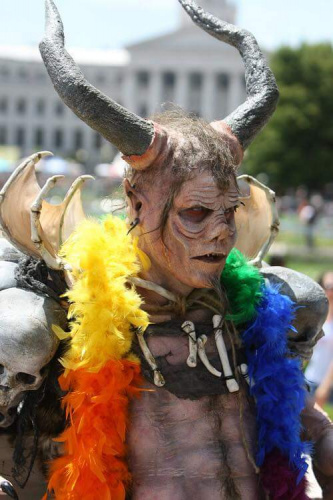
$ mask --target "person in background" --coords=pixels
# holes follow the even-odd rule
[[[328,271],[323,274],[319,281],[319,283],[325,291],[329,302],[329,309],[327,318],[323,328],[325,335],[317,344],[314,350],[313,356],[305,372],[306,378],[310,382],[315,399],[318,404],[322,406],[327,402],[333,403],[333,271]]]

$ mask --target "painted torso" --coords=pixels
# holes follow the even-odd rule
[[[163,335],[163,326],[159,325],[156,335],[148,336],[148,346],[157,360],[165,359],[163,372],[168,386],[168,372],[172,377],[176,369],[179,379],[179,386],[186,384],[196,385],[195,378],[197,373],[197,385],[200,386],[204,373],[207,391],[210,395],[202,396],[202,387],[196,399],[194,391],[190,390],[191,398],[177,397],[178,385],[176,381],[169,389],[156,387],[148,381],[145,385],[146,389],[139,398],[132,401],[128,439],[129,457],[129,464],[133,479],[132,491],[129,498],[133,500],[183,500],[193,498],[197,500],[220,500],[235,499],[258,500],[264,498],[259,479],[248,456],[254,457],[256,436],[254,403],[248,395],[248,387],[245,381],[241,379],[241,390],[236,393],[214,394],[220,391],[215,381],[222,384],[219,379],[202,370],[203,366],[199,360],[197,368],[189,368],[186,364],[188,353],[188,339],[184,336],[171,334],[172,327]],[[220,370],[214,337],[210,336],[206,346],[207,355],[213,365]],[[206,327],[200,327],[209,334],[208,322]],[[194,378],[188,379],[189,371]]]
[[[253,409],[246,394],[233,394],[203,397],[195,401],[179,399],[168,391],[148,385],[152,392],[144,392],[141,398],[132,403],[131,414],[131,424],[128,437],[130,470],[133,476],[131,500],[186,500],[190,499],[203,500],[259,500],[264,498],[258,476],[248,458],[243,442],[240,418],[240,402],[243,407],[243,424],[244,432],[252,457],[254,453],[255,434],[255,421]]]

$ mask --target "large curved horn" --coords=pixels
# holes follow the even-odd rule
[[[274,75],[269,68],[263,55],[253,35],[247,31],[226,22],[220,20],[211,14],[207,13],[192,0],[179,0],[179,2],[197,25],[211,35],[218,39],[236,48],[239,52],[243,60],[245,68],[245,73],[247,97],[246,101],[227,117],[223,121],[229,125],[233,133],[238,139],[243,149],[246,149],[256,136],[266,124],[275,110],[279,95],[277,86]]]
[[[53,0],[46,0],[46,30],[45,35],[40,45],[41,54],[50,77],[56,90],[63,101],[78,117],[99,133],[107,140],[116,146],[124,155],[142,155],[149,147],[154,136],[154,127],[152,123],[139,117],[119,105],[90,84],[84,77],[79,68],[64,47],[64,34],[62,21]]]

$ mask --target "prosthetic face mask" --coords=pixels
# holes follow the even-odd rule
[[[227,256],[234,245],[236,239],[235,214],[238,204],[238,191],[234,179],[226,189],[220,188],[210,171],[204,171],[183,182],[171,201],[171,205],[167,211],[168,203],[163,196],[161,201],[161,190],[157,188],[145,192],[145,196],[141,196],[134,191],[130,192],[130,211],[129,216],[132,220],[136,217],[140,217],[140,226],[136,232],[139,237],[139,245],[148,255],[152,263],[152,267],[159,270],[159,275],[164,275],[165,279],[164,284],[171,276],[176,280],[192,288],[212,288],[217,281],[224,267]],[[165,189],[164,196],[171,189],[169,185],[169,189]]]

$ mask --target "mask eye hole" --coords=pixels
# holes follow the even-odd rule
[[[19,372],[16,376],[16,380],[21,383],[23,383],[29,385],[33,384],[36,380],[36,377],[32,375],[23,372]]]
[[[0,374],[3,374],[4,372],[4,367],[1,363],[0,365]]]
[[[212,211],[208,209],[207,208],[198,206],[199,207],[192,207],[188,209],[182,210],[179,214],[180,218],[186,221],[195,223],[199,223],[203,221],[209,214]]]

